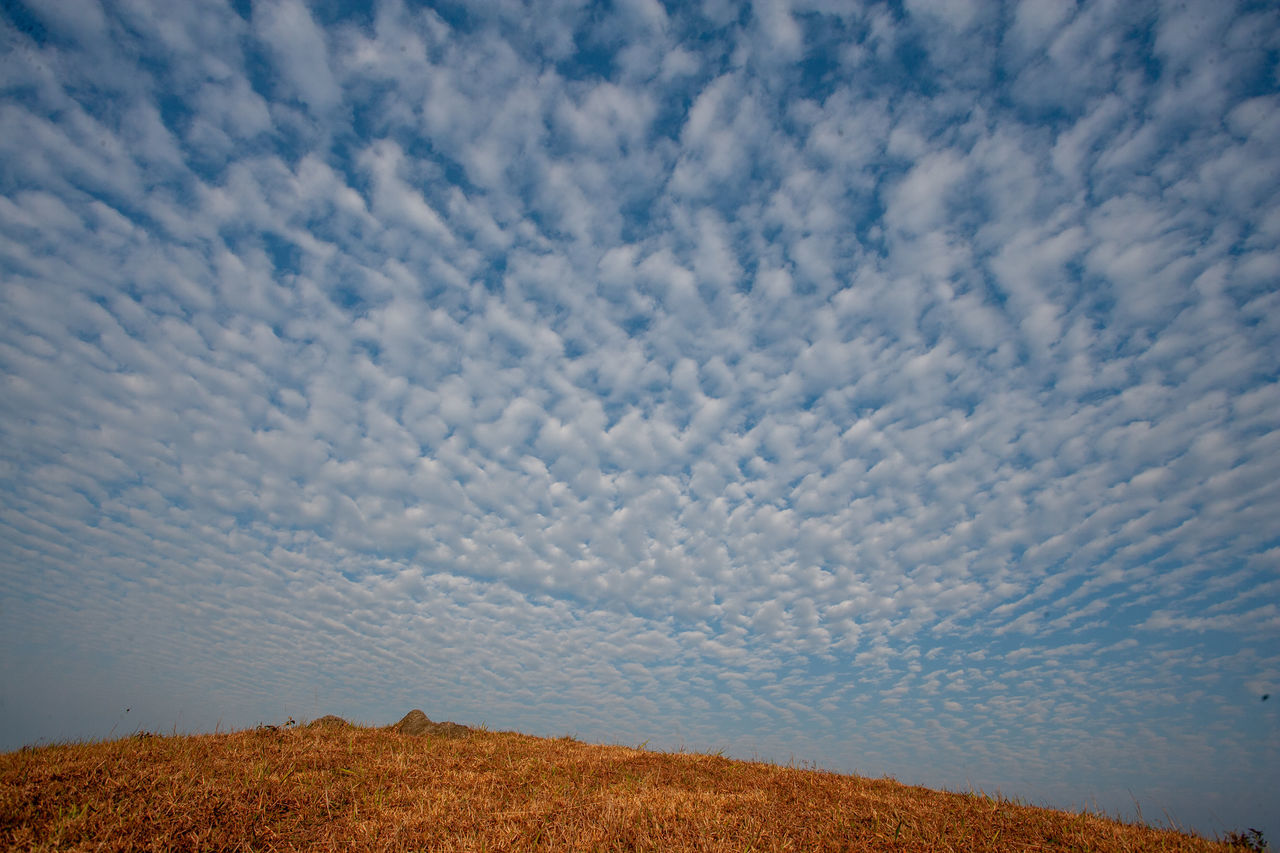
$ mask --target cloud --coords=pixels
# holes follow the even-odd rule
[[[531,20],[516,4],[485,2],[461,14],[385,2],[363,17],[281,2],[253,9],[111,6],[77,17],[65,6],[5,10],[12,85],[0,109],[0,358],[2,362],[0,552],[5,678],[34,686],[4,709],[15,739],[103,734],[131,694],[155,727],[333,712],[377,722],[429,701],[442,716],[538,732],[714,748],[781,758],[792,754],[932,785],[997,787],[1070,807],[1096,795],[1113,812],[1157,801],[1206,832],[1268,816],[1219,766],[1263,781],[1275,775],[1252,693],[1276,679],[1274,588],[1280,394],[1275,387],[1278,104],[1274,85],[1275,13],[1259,8],[1023,4],[1005,20],[980,7],[837,10],[809,2],[684,8],[638,3],[596,13],[566,2]],[[94,689],[78,692],[48,674],[53,663]]]
[[[332,73],[325,32],[319,28],[307,7],[297,0],[284,1],[255,7],[253,22],[255,33],[260,43],[270,54],[287,92],[306,104],[313,111],[322,112],[335,108],[342,99],[342,94]]]

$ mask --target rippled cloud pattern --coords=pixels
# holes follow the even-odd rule
[[[0,705],[4,746],[149,728],[204,730],[329,712],[383,724],[418,706],[432,716],[536,733],[800,761],[947,788],[999,790],[1040,803],[1170,818],[1207,833],[1280,823],[1269,795],[1280,781],[1280,679],[1280,12],[1266,2],[832,2],[826,0],[406,3],[16,0],[0,10]]]

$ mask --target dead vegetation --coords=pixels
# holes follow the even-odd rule
[[[1089,815],[1034,808],[986,795],[946,793],[865,778],[694,754],[669,754],[457,727],[435,735],[356,726],[334,717],[305,726],[268,728],[219,735],[157,736],[29,748],[0,756],[0,848],[36,850],[487,850],[836,851],[1202,851],[1231,849],[1223,843]]]

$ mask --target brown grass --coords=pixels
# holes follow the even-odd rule
[[[1030,807],[979,794],[945,793],[879,780],[694,754],[667,754],[510,733],[477,732],[458,737],[416,737],[385,729],[338,725],[193,736],[140,736],[112,741],[27,748],[0,756],[0,847],[34,850],[152,850],[419,849],[449,851],[515,850],[796,851],[1200,851],[1229,849],[1223,843],[1093,816]]]

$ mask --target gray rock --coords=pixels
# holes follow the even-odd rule
[[[452,722],[433,722],[421,710],[413,709],[392,727],[395,731],[405,734],[419,736],[431,735],[448,737],[465,736],[471,732],[471,728]]]

